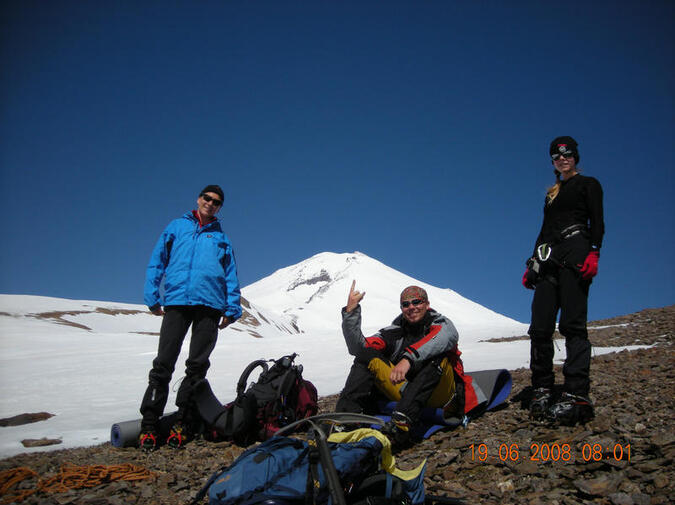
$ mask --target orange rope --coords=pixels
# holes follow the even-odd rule
[[[51,494],[65,492],[72,489],[85,488],[90,488],[107,483],[121,480],[130,481],[136,481],[155,478],[156,474],[150,470],[127,463],[118,465],[97,465],[79,466],[64,462],[58,474],[45,480],[40,478],[34,488],[17,491],[13,489],[25,479],[40,476],[29,468],[21,467],[0,472],[0,495],[2,499],[1,504],[7,504],[13,502],[20,502],[35,493],[40,492]]]
[[[31,489],[14,492],[17,494],[9,494],[12,489],[25,479],[33,477],[38,477],[38,474],[30,469],[25,467],[18,467],[18,468],[7,470],[0,472],[0,495],[3,499],[0,503],[4,504],[14,502],[19,502],[31,495],[36,491]]]

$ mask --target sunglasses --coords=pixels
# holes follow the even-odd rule
[[[218,207],[222,205],[223,202],[220,200],[213,198],[208,195],[204,194],[202,194],[201,197],[208,203],[213,203],[213,205],[218,206]]]
[[[552,160],[555,161],[559,160],[561,157],[567,159],[573,158],[575,153],[571,152],[566,152],[568,153],[558,153],[551,155]]]
[[[425,300],[419,299],[412,299],[414,300],[407,301],[403,301],[399,304],[402,308],[406,308],[410,306],[412,304],[413,306],[417,306],[425,302]]]

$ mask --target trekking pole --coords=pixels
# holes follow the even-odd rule
[[[338,505],[347,505],[343,489],[328,446],[326,436],[320,427],[313,421],[309,419],[309,423],[312,428],[313,436],[318,449],[322,467],[323,467],[333,504]]]
[[[341,413],[335,412],[331,413],[318,414],[307,418],[300,419],[283,427],[276,432],[274,436],[279,436],[289,434],[295,431],[298,427],[307,422],[325,422],[343,424],[357,424],[384,425],[384,421],[378,417],[367,415],[347,412]]]

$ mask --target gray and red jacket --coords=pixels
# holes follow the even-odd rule
[[[361,308],[359,304],[351,313],[342,308],[342,328],[349,354],[356,356],[360,350],[370,348],[378,350],[394,364],[405,358],[410,362],[413,368],[430,359],[440,356],[448,357],[453,367],[456,383],[464,385],[463,391],[458,388],[458,393],[463,395],[464,412],[467,413],[481,404],[484,400],[482,392],[474,388],[470,376],[465,375],[457,344],[459,335],[451,320],[430,308],[420,325],[412,325],[406,321],[402,314],[395,318],[391,325],[381,329],[370,337],[365,337],[361,330]]]

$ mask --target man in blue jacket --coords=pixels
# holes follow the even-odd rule
[[[144,300],[152,313],[163,317],[160,333],[158,352],[149,375],[149,383],[141,404],[142,421],[139,445],[143,450],[155,450],[158,445],[158,423],[167,402],[170,382],[187,331],[192,325],[192,333],[185,375],[177,394],[178,415],[166,442],[171,446],[180,447],[188,434],[191,400],[194,384],[205,377],[210,364],[209,357],[215,346],[218,332],[234,322],[241,316],[240,291],[233,251],[229,239],[222,230],[216,215],[222,206],[224,197],[222,189],[216,185],[208,185],[199,194],[196,210],[172,221],[162,233],[153,251],[146,273]],[[164,302],[162,307],[159,289],[164,278]]]

